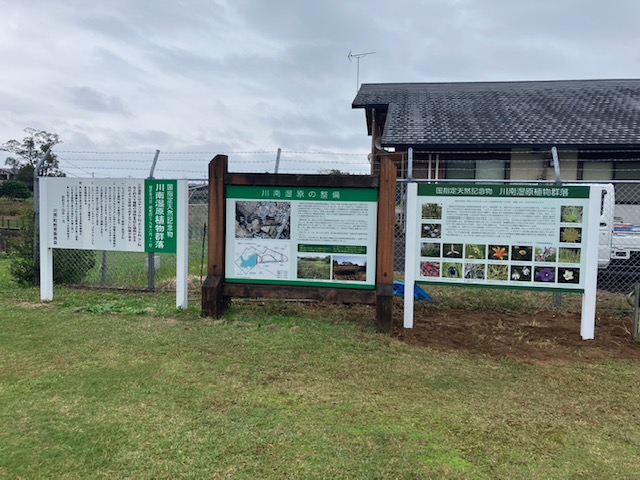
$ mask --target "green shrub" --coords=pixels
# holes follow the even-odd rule
[[[25,199],[31,197],[31,192],[26,184],[22,182],[13,180],[8,180],[0,182],[0,197],[6,197],[12,199]]]
[[[96,262],[95,257],[95,252],[88,250],[80,250],[54,249],[53,254],[53,263],[54,283],[76,284],[80,283],[86,276],[89,271],[94,267]]]
[[[13,256],[10,267],[10,273],[17,282],[23,285],[36,285],[39,281],[39,262],[34,261],[33,254],[34,250],[33,231],[33,211],[29,214],[24,216],[20,236],[13,242],[12,249]],[[84,250],[53,249],[53,273],[54,283],[61,284],[76,284],[82,281],[90,270],[95,266],[95,252]]]

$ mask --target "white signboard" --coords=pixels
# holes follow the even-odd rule
[[[595,289],[595,274],[597,263],[599,196],[592,196],[590,186],[535,186],[422,184],[414,188],[413,212],[406,215],[415,233],[410,236],[407,232],[407,252],[412,261],[413,280],[425,284],[458,285],[476,285],[498,288],[583,292],[590,288]]]
[[[78,179],[41,177],[40,182],[40,204],[41,300],[51,300],[53,296],[51,253],[52,248],[159,253],[177,253],[177,303],[179,308],[186,307],[187,295],[188,183],[183,180],[93,179]]]
[[[47,188],[41,192],[43,206],[41,217],[49,223],[48,244],[54,248],[166,253],[176,253],[176,234],[178,186],[178,180],[91,179],[46,178],[39,181],[47,183]]]
[[[228,186],[226,205],[227,231],[225,259],[226,267],[225,281],[232,283],[251,283],[375,289],[377,212],[377,190],[352,188]]]
[[[144,180],[122,179],[46,179],[47,183],[45,209],[40,213],[51,221],[48,242],[53,248],[145,252],[145,195]]]
[[[588,260],[584,252],[589,224],[589,186],[567,187],[546,186],[536,187],[419,185],[418,190],[418,209],[416,221],[420,227],[417,249],[417,281],[427,283],[453,284],[458,283],[503,286],[516,288],[583,291],[585,282],[583,273]]]

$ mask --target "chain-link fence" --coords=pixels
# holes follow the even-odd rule
[[[599,267],[598,283],[599,295],[617,294],[625,295],[632,291],[636,283],[640,282],[640,181],[625,180],[605,183],[614,185],[611,201],[602,202],[602,213],[605,220],[601,226],[601,243],[599,253]],[[71,283],[86,287],[96,288],[170,291],[175,289],[176,275],[176,255],[160,255],[150,256],[144,253],[122,252],[92,252],[75,250],[67,252],[62,261],[74,273]],[[191,300],[199,299],[201,283],[206,276],[207,254],[207,192],[204,180],[202,185],[191,188],[189,211],[189,289]],[[404,276],[404,260],[406,217],[406,181],[398,181],[395,220],[395,251],[394,268],[397,279],[402,280]],[[149,274],[150,259],[155,270],[151,281]],[[456,182],[453,178],[444,182]],[[57,268],[61,268],[61,262],[57,262]],[[627,302],[629,313],[632,307]]]
[[[150,254],[139,252],[67,250],[61,251],[54,251],[54,275],[63,269],[62,277],[66,283],[89,288],[167,291],[176,289],[176,256],[172,254]],[[206,275],[207,251],[207,227],[208,209],[206,189],[200,188],[191,188],[189,208],[189,244],[188,248],[189,260],[188,268],[189,278],[189,295],[191,299],[199,298],[201,283]],[[153,267],[153,272],[148,271],[150,263]]]
[[[619,181],[617,182],[599,182],[606,187],[601,200],[601,212],[598,257],[598,295],[610,299],[612,295],[631,296],[636,284],[640,283],[640,181]],[[396,211],[394,265],[396,279],[400,280],[404,278],[405,261],[406,201],[406,181],[398,182],[396,201]],[[615,303],[618,313],[631,314],[633,309],[631,299],[621,299],[622,301]],[[432,183],[449,184],[456,180],[442,182],[435,179]],[[565,184],[577,185],[585,183],[567,182]],[[519,187],[526,184],[518,182]],[[510,182],[492,182],[508,184]],[[589,182],[589,184],[598,184],[598,182]]]

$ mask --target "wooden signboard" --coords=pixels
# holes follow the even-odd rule
[[[380,176],[261,174],[228,173],[228,157],[219,154],[209,164],[209,214],[208,275],[202,290],[202,315],[219,318],[232,297],[307,299],[334,302],[375,304],[378,329],[387,331],[391,329],[393,290],[393,263],[396,181],[396,170],[391,161],[383,162]]]

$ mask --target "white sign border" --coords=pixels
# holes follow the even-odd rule
[[[599,218],[601,194],[601,187],[590,185],[588,229],[586,233],[586,248],[585,281],[582,302],[581,325],[580,333],[583,340],[590,340],[595,338],[595,319],[597,284],[599,229]],[[418,184],[410,181],[407,185],[407,199],[405,249],[405,277],[404,300],[404,313],[403,324],[404,328],[413,328],[414,318],[414,292],[416,280],[416,250],[414,242],[418,241],[416,221],[418,198]]]
[[[188,235],[189,231],[188,184],[187,180],[177,180],[177,219],[181,220],[177,222],[176,241],[176,309],[186,309],[188,305]],[[40,243],[39,247],[40,259],[40,302],[48,302],[53,300],[53,248],[49,243],[51,223],[47,217],[46,201],[48,196],[49,178],[45,177],[39,177],[39,208],[40,212],[39,225],[39,235]]]

